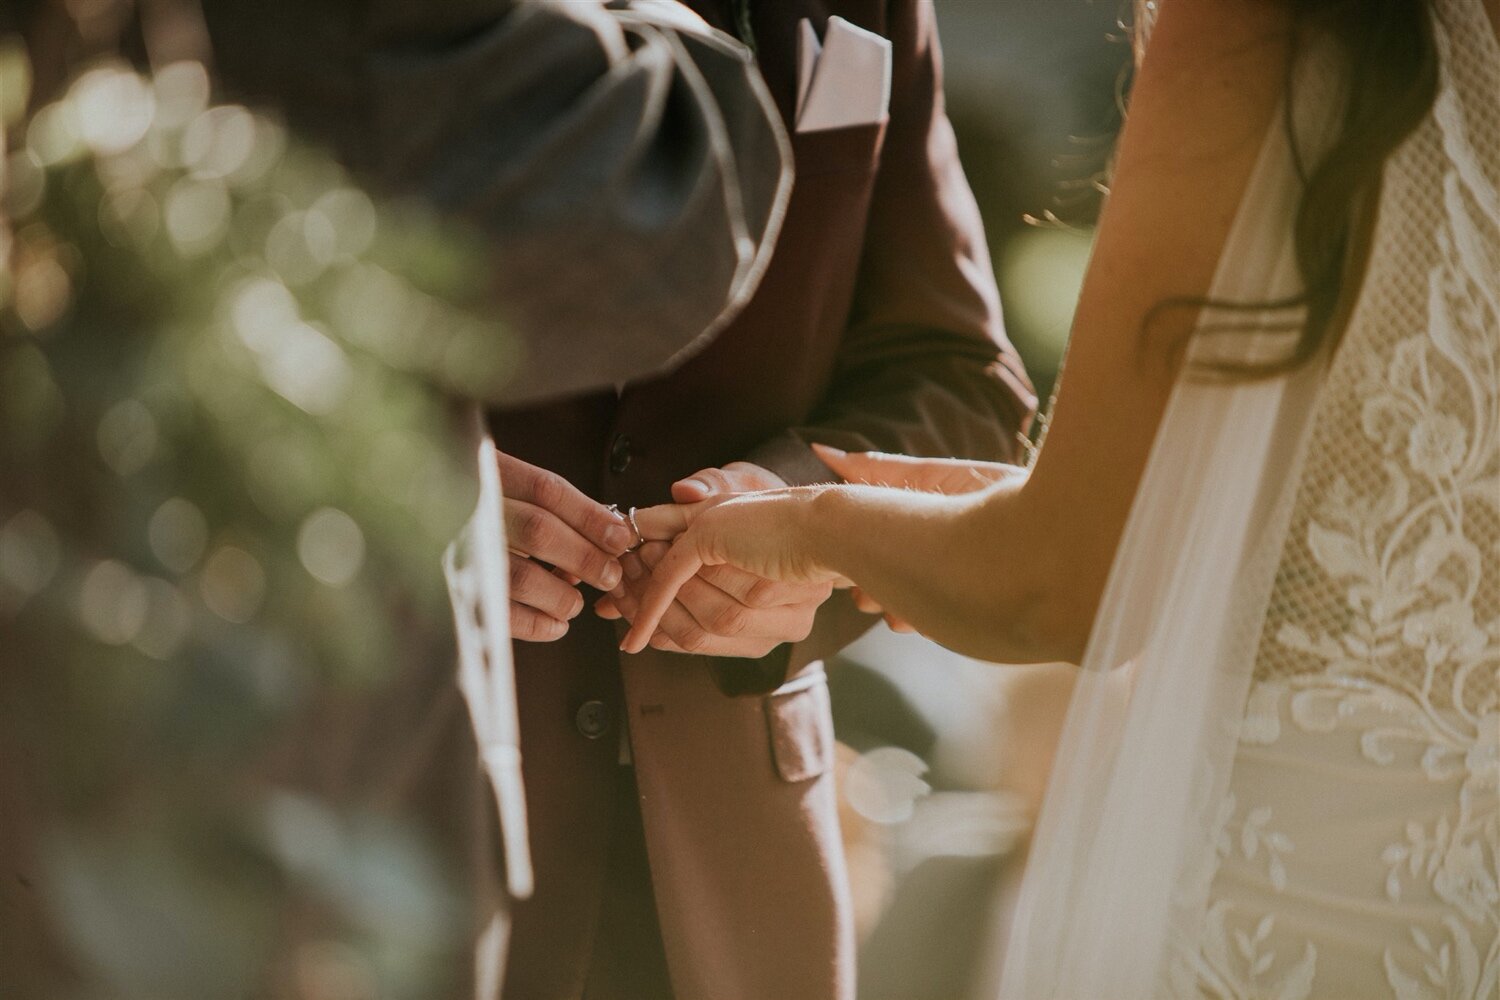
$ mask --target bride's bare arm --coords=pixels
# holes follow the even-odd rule
[[[1167,0],[1134,88],[1115,171],[1074,322],[1065,373],[1049,432],[1031,475],[964,496],[934,496],[875,487],[816,487],[704,512],[663,576],[662,590],[686,561],[770,561],[788,573],[831,576],[853,581],[881,606],[954,650],[1004,662],[1079,658],[1196,313],[1190,308],[1151,313],[1163,301],[1205,296],[1262,141],[1282,99],[1289,18],[1281,5],[1271,0]],[[654,607],[648,597],[638,626]]]

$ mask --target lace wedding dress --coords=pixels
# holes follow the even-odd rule
[[[1437,0],[1433,5],[1441,78],[1433,111],[1387,162],[1368,273],[1334,356],[1284,379],[1229,388],[1181,383],[1173,395],[1114,568],[1069,713],[1002,972],[1005,998],[1366,998],[1495,1000],[1500,994],[1500,803],[1500,63],[1500,47],[1481,0]],[[1286,141],[1272,132],[1221,260],[1214,298],[1253,303],[1296,291],[1287,220],[1300,193]],[[1298,102],[1324,114],[1335,102],[1304,92]],[[1299,133],[1328,134],[1315,120]]]
[[[1500,899],[1496,879],[1500,721],[1500,212],[1500,53],[1479,0],[1450,0],[1437,7],[1441,89],[1432,113],[1388,162],[1372,256],[1360,300],[1325,382],[1268,607],[1228,792],[1224,795],[1200,948],[1183,973],[1186,994],[1228,998],[1333,996],[1492,999],[1500,992]]]

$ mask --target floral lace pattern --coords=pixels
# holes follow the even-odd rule
[[[1387,995],[1402,1000],[1500,997],[1500,793],[1500,306],[1500,58],[1479,3],[1440,3],[1438,39],[1444,78],[1432,115],[1388,165],[1376,252],[1339,354],[1331,367],[1261,643],[1231,794],[1224,803],[1213,880],[1188,994],[1227,998]],[[1294,803],[1321,794],[1331,802],[1367,795],[1342,826]],[[1457,52],[1444,33],[1474,17],[1477,42]]]

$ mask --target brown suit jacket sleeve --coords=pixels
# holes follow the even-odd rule
[[[850,322],[842,343],[835,378],[825,399],[805,425],[789,428],[753,450],[746,458],[774,471],[796,486],[838,478],[808,449],[812,440],[844,448],[1015,462],[1023,453],[1022,441],[1035,411],[1036,398],[1018,355],[1004,335],[999,300],[978,209],[959,162],[953,130],[944,111],[939,43],[931,0],[891,0],[889,24],[894,53],[891,113],[875,186]],[[875,623],[841,593],[824,605],[812,635],[803,642],[779,648],[752,670],[725,664],[718,676],[744,678],[741,694],[771,689],[783,680],[787,672],[837,652]]]

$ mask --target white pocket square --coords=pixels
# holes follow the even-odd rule
[[[796,132],[811,132],[884,122],[888,113],[892,72],[892,46],[889,40],[839,17],[829,17],[824,39],[820,42],[810,20],[804,18],[799,25],[798,52],[798,94],[796,120]]]

